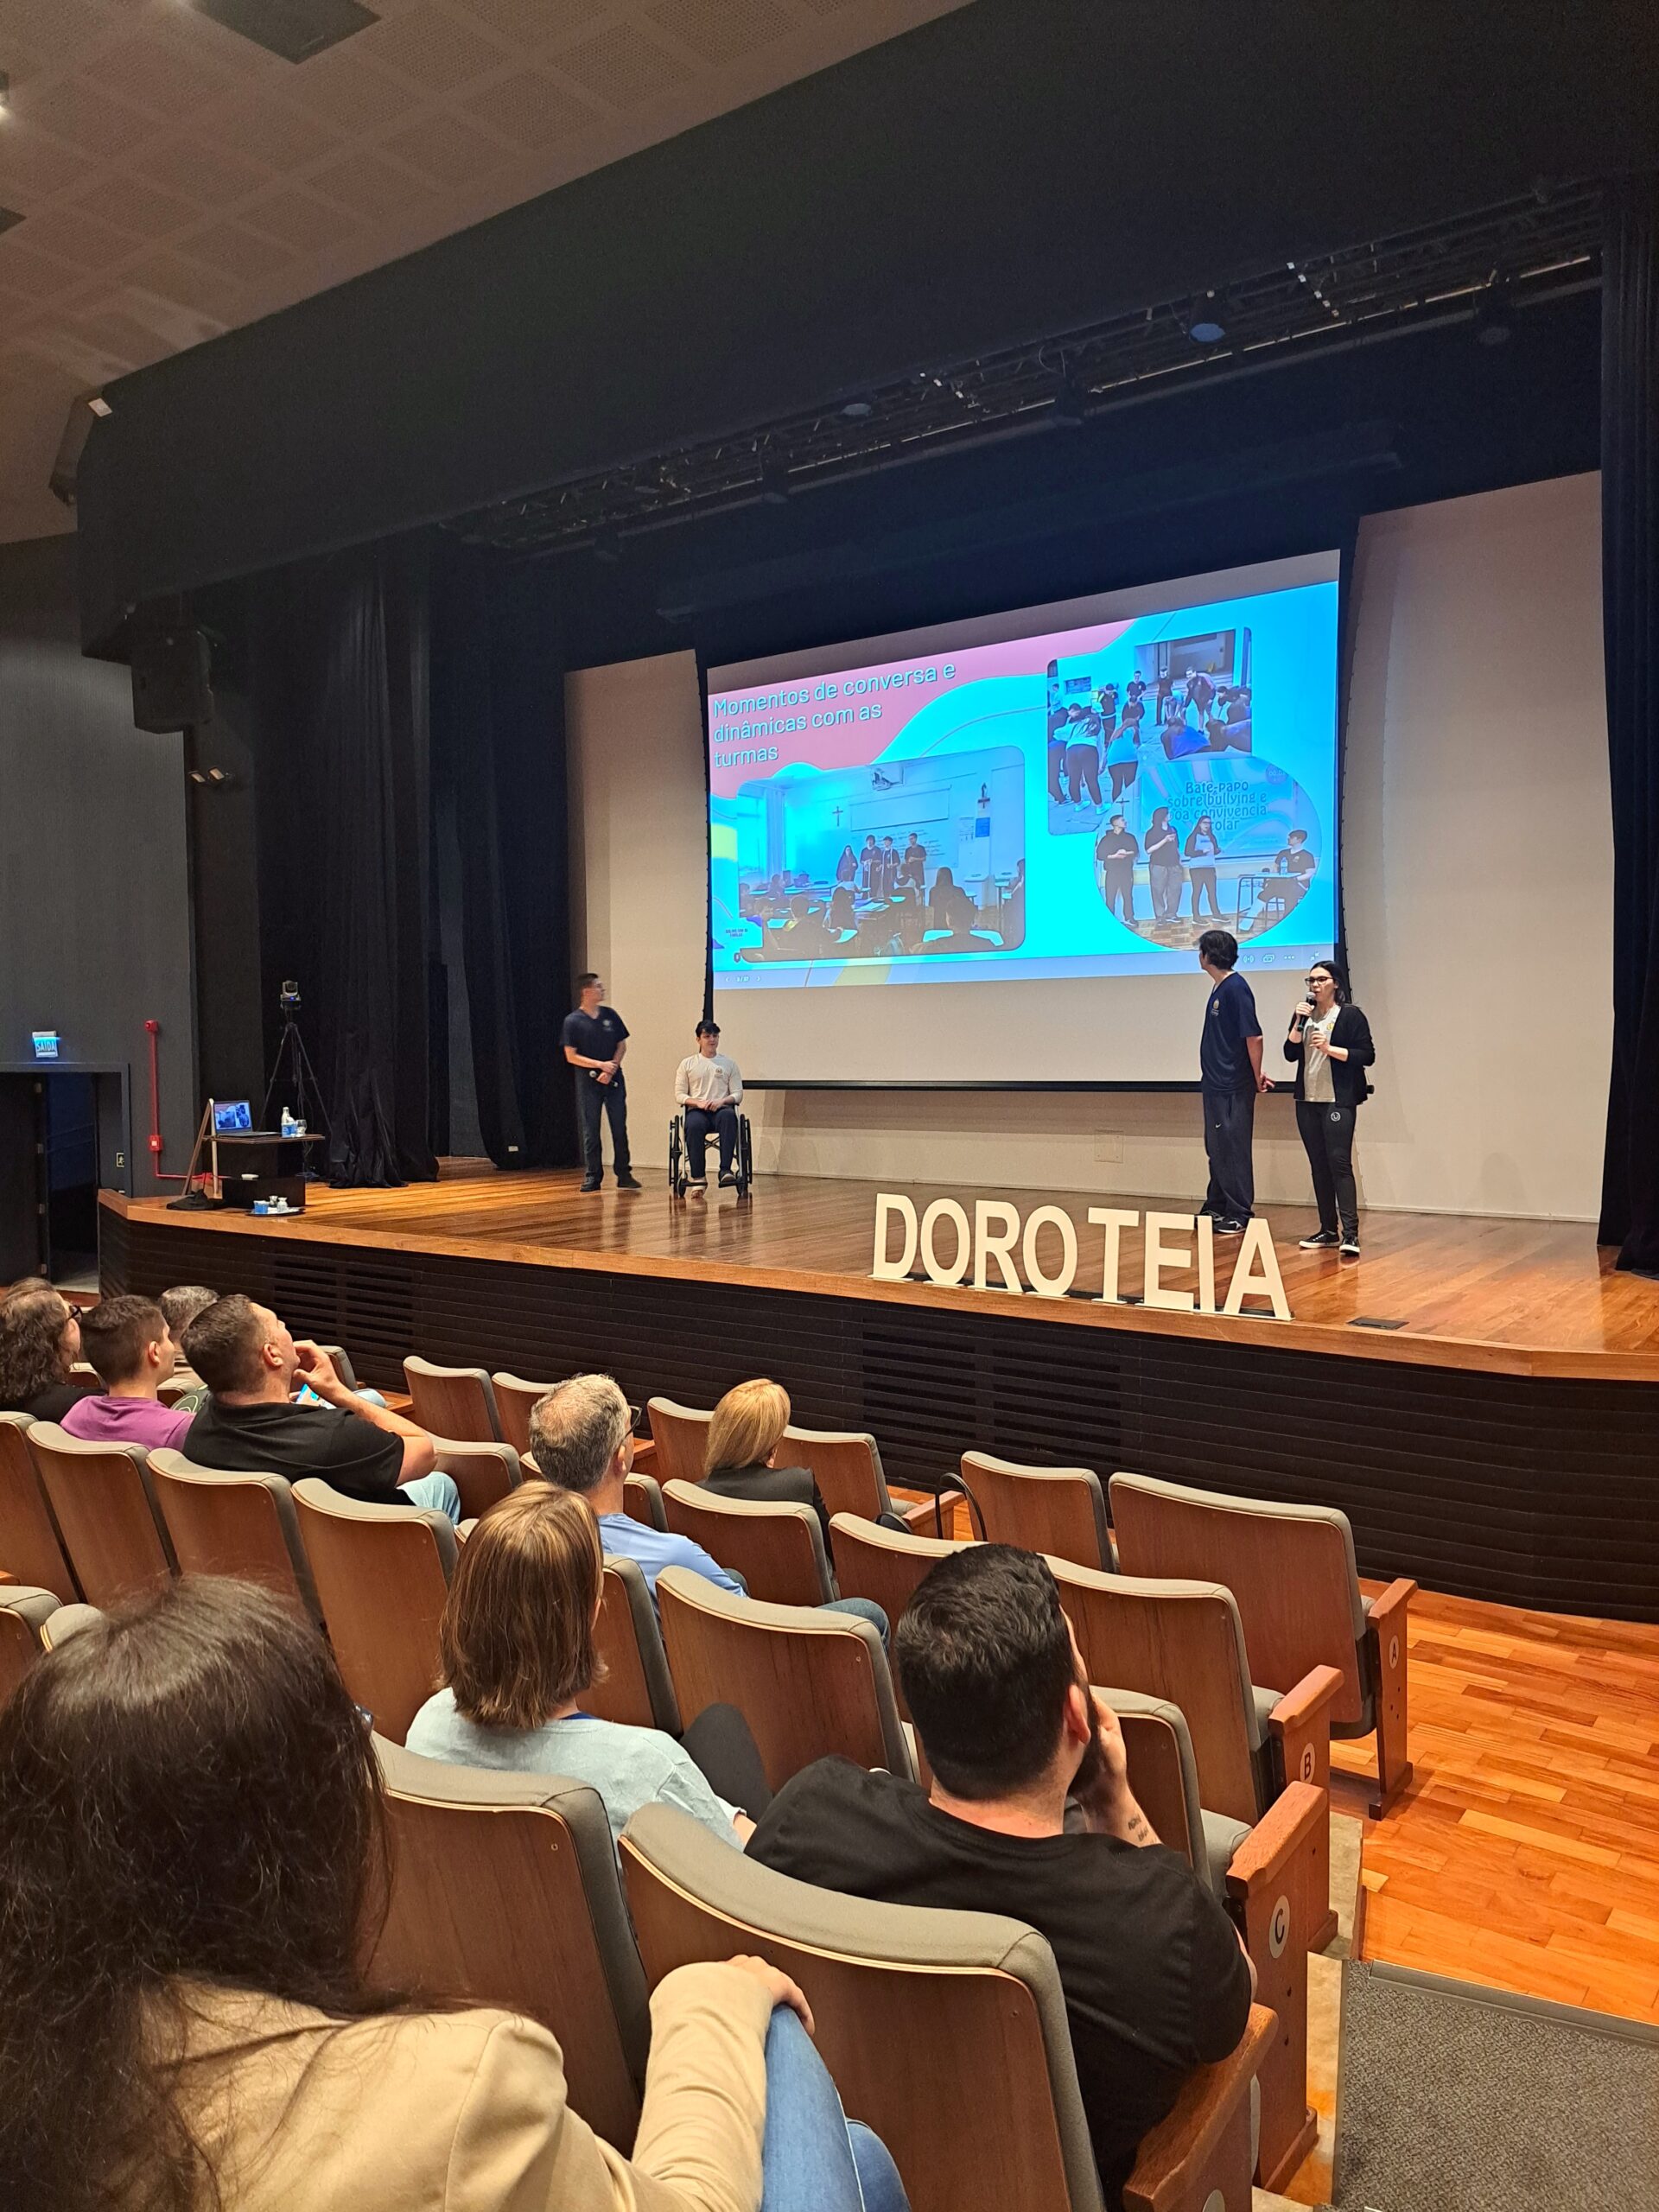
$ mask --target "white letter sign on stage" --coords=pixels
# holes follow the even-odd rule
[[[926,1279],[943,1287],[963,1286],[970,1278],[973,1288],[1022,1294],[1027,1290],[1014,1256],[1018,1248],[1032,1294],[1050,1299],[1069,1295],[1079,1265],[1077,1226],[1065,1208],[1049,1203],[1034,1207],[1022,1224],[1019,1206],[1005,1199],[975,1199],[971,1229],[966,1206],[954,1198],[934,1199],[918,1220],[915,1202],[902,1194],[878,1193],[876,1200],[872,1278],[893,1282],[909,1277],[919,1250]],[[1214,1224],[1209,1217],[1149,1211],[1144,1218],[1144,1304],[1147,1308],[1187,1313],[1241,1315],[1247,1297],[1266,1300],[1281,1320],[1292,1318],[1268,1224],[1258,1217],[1248,1224],[1223,1303],[1217,1309]],[[1119,1290],[1122,1232],[1142,1225],[1138,1211],[1091,1205],[1087,1221],[1104,1231],[1101,1303],[1126,1303]],[[1049,1273],[1039,1237],[1046,1229],[1058,1238],[1057,1267]],[[1197,1292],[1165,1279],[1196,1266]],[[937,1249],[938,1226],[948,1220],[948,1262]],[[896,1256],[891,1251],[893,1217],[903,1228],[902,1249]]]
[[[906,1196],[881,1193],[876,1198],[873,1273],[874,1279],[898,1281],[907,1277],[915,1258],[918,1238],[918,1224],[915,1206]],[[895,1213],[905,1225],[902,1254],[895,1260],[888,1258],[889,1221]]]

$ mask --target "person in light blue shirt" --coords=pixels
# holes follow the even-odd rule
[[[632,1812],[652,1802],[671,1804],[736,1847],[753,1825],[744,1810],[716,1792],[689,1749],[661,1730],[610,1722],[583,1711],[581,1702],[602,1674],[596,1638],[602,1583],[601,1544],[594,1516],[580,1498],[545,1483],[527,1481],[487,1510],[462,1549],[439,1627],[443,1687],[416,1713],[406,1738],[410,1751],[454,1764],[566,1777],[594,1788],[604,1804],[614,1842]],[[715,1737],[739,1732],[753,1756],[753,1739],[731,1708],[718,1707]]]
[[[657,1577],[665,1567],[680,1566],[736,1594],[747,1594],[741,1579],[721,1567],[703,1548],[686,1537],[655,1529],[632,1518],[625,1510],[625,1479],[632,1464],[633,1445],[629,1404],[610,1376],[594,1374],[569,1377],[536,1402],[529,1423],[531,1456],[546,1480],[583,1496],[598,1522],[606,1554],[632,1558],[640,1567],[655,1603]],[[836,1598],[829,1607],[869,1620],[887,1643],[888,1625],[885,1611],[870,1600]]]

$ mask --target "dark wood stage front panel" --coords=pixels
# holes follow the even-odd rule
[[[1584,1226],[1372,1214],[1357,1265],[1293,1249],[1311,1218],[1295,1209],[1271,1209],[1294,1320],[1215,1319],[869,1280],[874,1185],[768,1178],[744,1206],[725,1192],[675,1205],[662,1188],[584,1198],[570,1175],[499,1174],[379,1192],[320,1192],[302,1219],[280,1223],[105,1197],[102,1263],[105,1287],[156,1292],[181,1280],[247,1291],[275,1306],[297,1332],[346,1344],[364,1379],[397,1385],[405,1352],[550,1379],[591,1366],[613,1371],[634,1399],[659,1394],[703,1406],[745,1376],[768,1372],[786,1384],[804,1424],[872,1429],[893,1479],[931,1486],[972,1446],[1029,1462],[1137,1470],[1245,1494],[1338,1503],[1353,1518],[1362,1571],[1510,1604],[1614,1618],[1659,1619],[1659,1536],[1652,1509],[1659,1379],[1659,1287],[1610,1273]],[[1078,1281],[1097,1293],[1100,1232],[1084,1229],[1089,1195],[1069,1194],[1085,1255]],[[1122,1287],[1139,1288],[1139,1238],[1129,1238]],[[1351,1325],[1360,1315],[1404,1324],[1386,1332]],[[906,1187],[912,1198],[977,1195]],[[1049,1194],[1009,1193],[1024,1211]]]

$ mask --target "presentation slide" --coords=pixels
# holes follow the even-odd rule
[[[1237,936],[1244,972],[1297,969],[1335,944],[1338,905],[1338,556],[1333,553],[710,672],[708,704],[711,917],[716,1010],[723,1028],[741,1033],[746,1073],[760,1081],[1189,1080],[1197,1061],[1190,1007],[1205,986],[1194,950],[1202,931],[1218,925]],[[1017,1040],[1020,1068],[1001,1074],[988,1045]]]

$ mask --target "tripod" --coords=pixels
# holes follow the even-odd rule
[[[296,1017],[296,1006],[284,1001],[282,1007],[283,1029],[272,1065],[261,1111],[261,1123],[270,1128],[271,1106],[286,1074],[294,1096],[296,1118],[309,1127],[314,1116],[331,1141],[332,1131],[321,1097],[321,1090]],[[308,1180],[321,1180],[319,1171],[308,1168],[305,1171]]]

